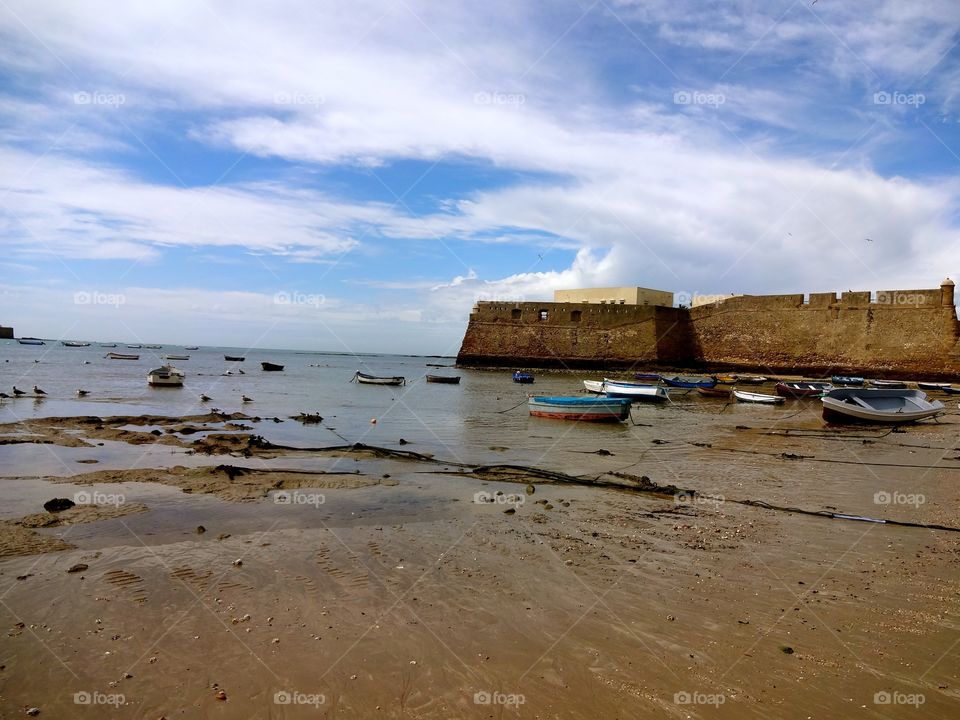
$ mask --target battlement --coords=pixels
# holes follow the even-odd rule
[[[0,339],[14,339],[14,332],[12,327],[0,326]]]

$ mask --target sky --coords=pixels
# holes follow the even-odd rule
[[[479,300],[550,300],[556,288],[637,285],[691,295],[931,288],[960,272],[960,4],[953,0],[615,0],[439,2],[429,0],[100,2],[93,0],[0,0],[0,322],[23,336],[361,352],[456,354],[473,303]]]

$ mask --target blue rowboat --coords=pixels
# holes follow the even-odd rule
[[[621,421],[629,417],[631,402],[630,398],[613,398],[607,397],[593,398],[552,396],[531,396],[528,401],[529,412],[531,416],[570,420],[605,421]]]
[[[534,382],[534,376],[530,373],[520,371],[516,371],[513,375],[513,381],[517,383],[529,384]]]
[[[713,388],[717,383],[716,378],[683,378],[678,376],[672,378],[662,377],[664,383],[671,387],[689,389],[702,388]]]
[[[659,381],[661,378],[660,374],[654,373],[634,373],[634,379],[641,380],[652,380]]]
[[[862,386],[864,383],[864,378],[856,376],[843,376],[835,375],[831,377],[831,382],[836,385],[853,386]]]

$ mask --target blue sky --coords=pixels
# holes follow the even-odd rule
[[[472,303],[479,299],[550,299],[555,288],[636,284],[684,293],[785,292],[932,287],[960,270],[957,203],[960,160],[960,5],[950,0],[819,0],[815,3],[780,0],[599,0],[595,2],[209,2],[127,3],[4,0],[0,15],[0,322],[39,336],[383,352],[455,353]]]

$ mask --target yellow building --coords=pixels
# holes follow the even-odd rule
[[[594,288],[563,290],[556,290],[554,294],[554,302],[561,303],[583,303],[606,304],[641,305],[673,307],[673,292],[663,291],[639,287],[611,287],[609,288]]]

